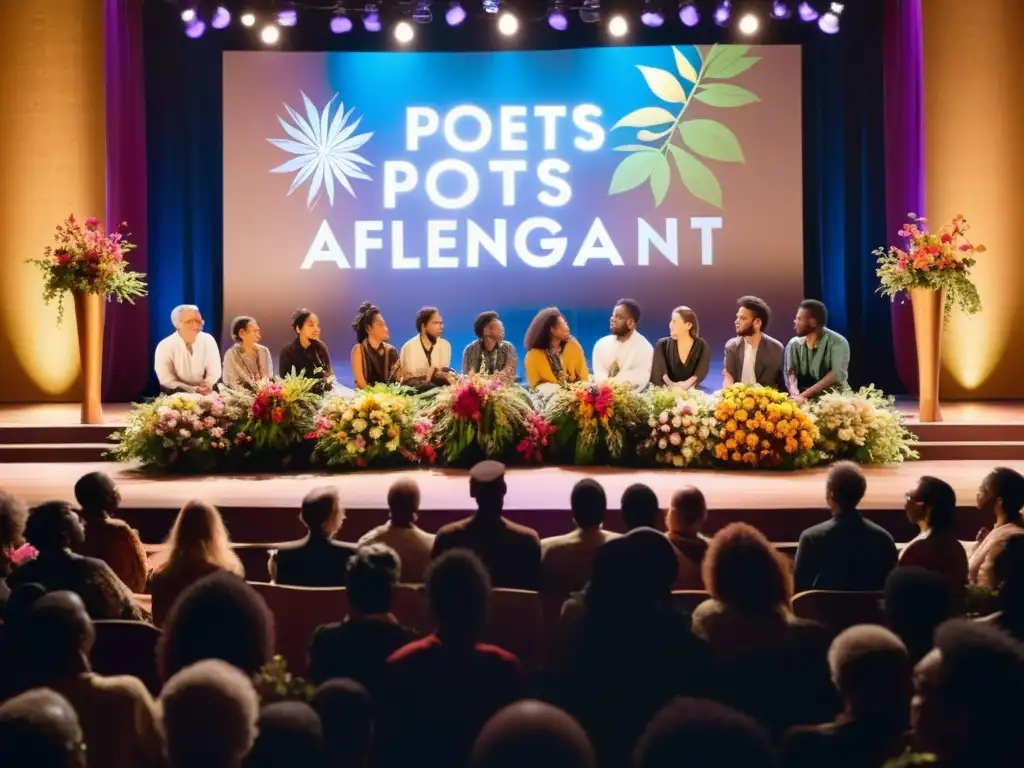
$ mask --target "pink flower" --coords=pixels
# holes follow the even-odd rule
[[[4,553],[9,562],[16,567],[20,566],[37,558],[39,553],[31,544],[26,543],[15,549],[8,549]]]
[[[99,220],[95,217],[86,217],[84,224],[85,228],[90,231],[94,231],[98,228],[99,224]]]

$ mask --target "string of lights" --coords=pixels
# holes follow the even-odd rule
[[[443,21],[450,27],[459,27],[472,16],[491,17],[500,34],[511,37],[520,31],[521,19],[529,23],[545,23],[555,31],[565,31],[574,23],[592,24],[605,23],[609,34],[616,38],[626,37],[634,21],[652,29],[675,23],[694,29],[705,23],[735,29],[744,36],[755,37],[766,23],[815,23],[824,34],[838,34],[845,4],[831,0],[578,0],[398,0],[371,2],[342,0],[166,0],[179,7],[185,35],[195,40],[211,30],[224,30],[235,23],[252,30],[268,47],[277,44],[288,29],[303,24],[327,24],[334,34],[363,33],[376,34],[388,27],[398,44],[410,44],[415,38],[416,26]]]

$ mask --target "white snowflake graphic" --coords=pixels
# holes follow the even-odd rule
[[[281,126],[291,139],[267,139],[275,146],[296,156],[270,171],[274,173],[297,173],[288,191],[289,195],[305,182],[310,181],[306,205],[311,210],[318,200],[321,187],[326,188],[329,203],[334,206],[335,180],[356,198],[350,179],[372,180],[359,165],[374,165],[355,151],[361,147],[373,136],[372,132],[353,135],[363,117],[349,124],[353,109],[344,112],[344,105],[340,102],[332,120],[330,112],[338,94],[333,96],[321,113],[305,93],[300,91],[306,110],[305,118],[288,105],[284,105],[294,124],[290,124],[278,116]]]

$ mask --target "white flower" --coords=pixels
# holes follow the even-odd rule
[[[179,431],[179,435],[183,438],[187,438],[191,437],[191,433],[186,429],[180,429]]]
[[[710,435],[710,430],[707,426],[703,426],[699,429],[698,434],[701,439],[708,439]]]
[[[684,459],[688,462],[692,459],[694,454],[693,450],[689,447],[684,447],[682,451],[682,455]]]
[[[848,428],[838,429],[837,435],[838,439],[842,441],[852,441],[854,436],[853,430]]]
[[[678,429],[682,426],[682,419],[678,416],[676,416],[672,419],[671,424],[673,428]]]
[[[660,424],[666,424],[669,420],[669,416],[668,412],[662,412],[659,417]]]
[[[169,429],[174,429],[177,425],[177,420],[172,418],[167,422],[166,427]]]
[[[316,203],[321,186],[326,187],[329,201],[333,207],[336,181],[355,197],[349,178],[371,179],[359,166],[373,164],[355,152],[372,137],[372,133],[353,134],[361,121],[361,117],[348,124],[353,111],[344,112],[344,105],[340,103],[332,120],[329,113],[337,95],[333,96],[321,113],[306,95],[301,92],[306,111],[305,119],[288,105],[284,105],[294,124],[289,124],[278,115],[278,120],[290,139],[269,139],[270,143],[297,156],[270,171],[274,173],[297,173],[288,191],[289,195],[307,180],[311,180],[306,204],[310,210]]]
[[[668,441],[664,438],[661,438],[658,443],[658,447],[662,450],[666,449],[668,445]]]
[[[344,411],[341,418],[345,421],[352,421],[354,417],[354,412],[350,409]]]
[[[356,418],[352,423],[352,430],[358,433],[364,431],[368,426],[366,421],[361,418]]]
[[[375,427],[370,429],[368,434],[371,439],[376,440],[380,439],[383,434],[383,429],[380,427]]]
[[[669,437],[669,442],[674,446],[680,446],[682,439],[679,433],[672,433]]]

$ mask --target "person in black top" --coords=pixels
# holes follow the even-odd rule
[[[313,587],[346,586],[346,564],[357,548],[352,544],[333,540],[334,535],[340,530],[344,519],[344,513],[335,487],[326,486],[311,490],[303,500],[300,515],[309,532],[305,539],[282,544],[270,558],[269,569],[274,583],[287,585]]]
[[[363,389],[378,384],[389,384],[402,381],[403,375],[399,351],[388,342],[390,335],[389,329],[379,308],[369,302],[363,302],[352,325],[357,337],[357,343],[353,348],[351,354],[351,362],[356,388]]]
[[[651,376],[651,384],[655,386],[667,386],[683,391],[695,388],[700,388],[709,371],[710,361],[710,347],[700,336],[699,321],[695,312],[687,306],[679,306],[674,309],[671,315],[669,327],[670,335],[658,340],[655,347]]]
[[[372,693],[379,688],[386,661],[390,655],[416,638],[415,633],[399,624],[391,612],[392,590],[399,580],[402,565],[396,551],[383,544],[370,544],[359,548],[347,563],[347,578],[349,613],[342,622],[321,626],[315,631],[309,649],[310,681],[317,685],[332,678],[346,677],[356,680]]]
[[[291,373],[308,378],[319,379],[314,391],[322,395],[332,385],[333,371],[327,345],[320,340],[321,329],[317,315],[308,309],[299,309],[292,315],[292,327],[296,334],[296,339],[281,350],[278,369],[282,377]]]

